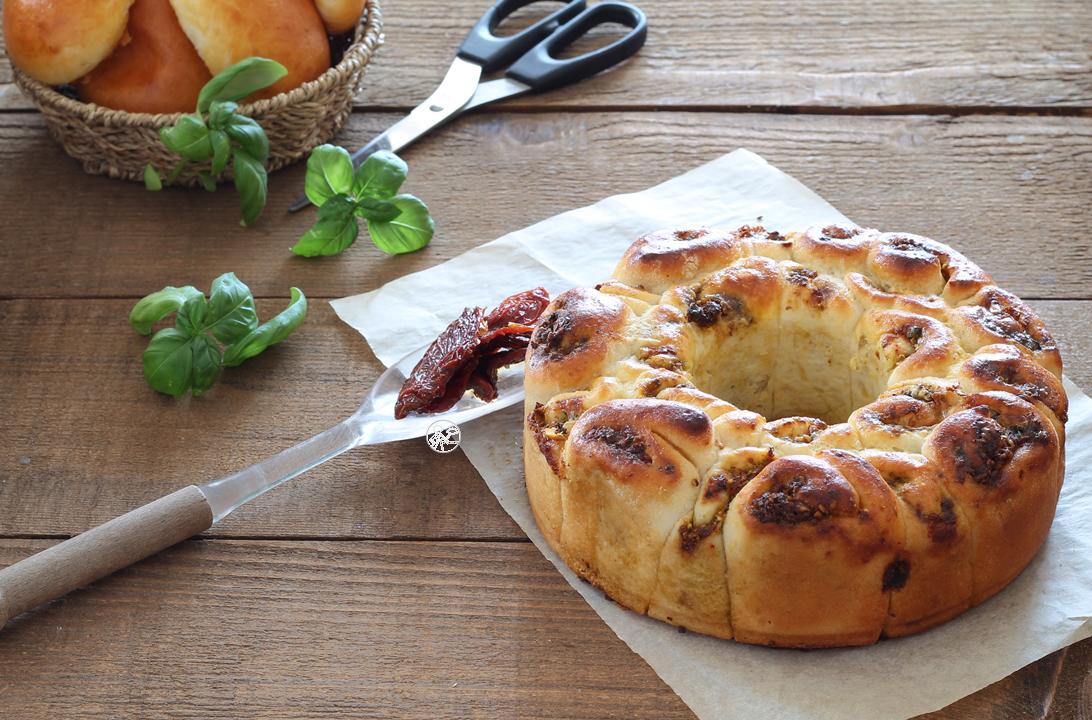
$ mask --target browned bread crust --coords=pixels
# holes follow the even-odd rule
[[[533,512],[548,542],[576,573],[628,608],[701,633],[774,646],[823,647],[866,644],[931,628],[986,600],[1012,581],[1039,551],[1053,519],[1064,472],[1064,426],[1068,409],[1059,350],[1039,317],[1017,297],[998,288],[980,267],[942,243],[912,235],[832,225],[785,235],[748,226],[729,233],[697,227],[655,232],[636,241],[624,254],[611,279],[596,288],[575,288],[555,298],[532,337],[526,368],[525,472]]]
[[[88,72],[108,56],[123,38],[133,0],[4,0],[0,9],[6,50],[12,63],[37,80],[50,85],[73,82]]]
[[[286,68],[287,74],[268,87],[252,94],[244,102],[269,98],[313,80],[330,68],[330,51],[328,37],[321,17],[312,0],[170,0],[182,29],[211,73],[215,75],[231,65],[251,56],[263,57],[277,61]]]
[[[195,111],[201,89],[213,77],[183,31],[168,0],[137,0],[132,4],[126,35],[110,55],[80,80],[76,86],[80,100],[123,111],[157,114]]]

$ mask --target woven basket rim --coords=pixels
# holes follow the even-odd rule
[[[249,117],[261,116],[307,100],[329,87],[340,84],[369,63],[382,41],[382,19],[378,0],[366,0],[364,11],[354,30],[354,41],[345,52],[340,62],[315,79],[276,96],[239,106],[238,112]],[[47,106],[84,121],[104,124],[117,127],[145,127],[155,129],[175,125],[185,112],[155,114],[124,111],[72,99],[30,76],[12,63],[13,76],[18,86],[27,93],[36,104]]]

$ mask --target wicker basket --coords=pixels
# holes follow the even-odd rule
[[[149,163],[164,175],[181,159],[165,147],[158,134],[159,129],[176,124],[181,114],[154,114],[119,111],[71,99],[13,67],[15,82],[39,109],[47,121],[50,134],[73,157],[80,161],[87,173],[143,182],[145,166]],[[239,107],[239,112],[257,121],[266,132],[270,145],[267,169],[271,172],[305,157],[316,147],[331,140],[349,118],[354,98],[362,86],[366,67],[381,43],[381,17],[378,0],[367,0],[364,12],[355,29],[352,44],[346,49],[340,62],[316,79],[288,92]],[[174,184],[200,186],[200,178],[183,174]],[[231,163],[216,182],[232,181]],[[209,164],[191,163],[186,170],[209,170]]]

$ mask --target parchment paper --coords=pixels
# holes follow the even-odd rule
[[[1062,647],[1092,634],[1092,400],[1066,379],[1071,404],[1067,433],[1067,474],[1057,515],[1045,545],[1027,570],[1006,589],[982,605],[931,631],[862,648],[813,651],[775,650],[679,632],[677,628],[619,608],[573,574],[546,544],[531,514],[523,481],[521,446],[521,408],[513,407],[462,426],[462,447],[507,512],[612,629],[673,688],[701,720],[759,717],[774,720],[901,720],[941,708]],[[430,340],[468,305],[492,306],[510,294],[542,284],[553,295],[575,285],[592,285],[608,278],[625,247],[646,231],[684,224],[732,228],[749,222],[782,232],[846,218],[809,189],[748,151],[738,150],[641,193],[614,196],[504,236],[434,268],[396,280],[375,291],[332,302],[339,316],[366,336],[378,358],[388,364]],[[421,303],[421,288],[428,288],[429,302]]]

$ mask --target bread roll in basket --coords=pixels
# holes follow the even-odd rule
[[[196,93],[213,74],[248,56],[262,56],[281,62],[290,73],[273,87],[242,102],[238,111],[261,124],[271,144],[267,168],[270,172],[308,156],[312,149],[331,140],[348,119],[354,99],[363,84],[366,67],[381,43],[382,20],[378,0],[110,0],[102,2],[87,0],[5,0],[3,7],[4,35],[17,86],[33,101],[47,121],[50,135],[89,172],[143,183],[147,163],[165,175],[180,159],[163,145],[157,131],[175,124],[182,112],[194,112]],[[199,187],[200,178],[186,174],[174,182]],[[217,182],[232,180],[230,163]],[[346,12],[357,12],[347,27]],[[191,170],[208,170],[196,163]]]

